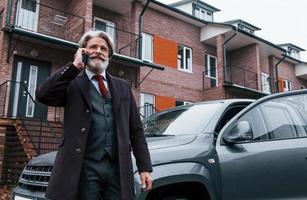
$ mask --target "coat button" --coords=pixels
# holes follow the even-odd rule
[[[79,154],[81,153],[81,148],[76,148],[76,153]]]
[[[87,110],[85,111],[87,114],[91,112],[90,111],[89,109],[85,109]]]
[[[86,132],[86,128],[82,128],[81,131],[81,132],[85,133],[83,132]]]

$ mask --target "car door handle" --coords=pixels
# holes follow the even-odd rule
[[[307,154],[305,157],[306,161],[307,159]]]

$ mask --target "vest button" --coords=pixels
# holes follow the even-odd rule
[[[83,132],[86,132],[86,128],[82,128],[81,131],[81,132],[85,133]]]
[[[90,111],[89,109],[85,109],[87,110],[85,111],[87,114],[91,112]]]
[[[76,148],[76,153],[79,154],[81,153],[81,148]]]

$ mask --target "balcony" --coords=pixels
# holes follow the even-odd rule
[[[304,80],[307,80],[307,63],[299,63],[301,64],[297,64],[295,67],[295,73],[296,77],[300,78]]]
[[[59,8],[52,7],[48,5],[34,1],[30,0],[18,0],[12,4],[11,11],[12,11],[11,16],[8,23],[15,32],[31,34],[42,36],[47,36],[50,38],[56,38],[62,40],[68,41],[74,43],[78,42],[80,36],[84,33],[85,29],[85,18],[63,10],[70,10],[73,5],[59,5],[63,2],[55,2],[52,4],[57,4]]]
[[[227,76],[226,81],[233,85],[240,87],[246,88],[254,90],[258,90],[258,84],[257,73],[249,70],[238,67],[230,66],[228,66],[227,69]]]

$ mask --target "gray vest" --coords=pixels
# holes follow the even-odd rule
[[[117,145],[116,136],[113,129],[113,118],[112,101],[112,97],[109,91],[107,95],[104,99],[99,93],[95,87],[90,83],[90,99],[92,111],[91,114],[91,124],[88,137],[86,149],[85,158],[89,158],[94,159],[98,161],[107,154],[111,159],[117,159]]]

